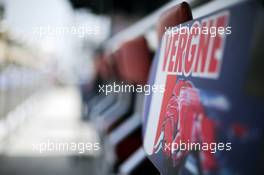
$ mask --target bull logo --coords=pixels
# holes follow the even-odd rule
[[[207,143],[209,144],[215,142],[215,127],[213,121],[206,114],[200,98],[199,91],[200,90],[196,89],[190,81],[182,80],[178,80],[175,86],[174,86],[172,94],[167,104],[166,103],[166,108],[161,125],[161,131],[157,133],[156,140],[154,146],[154,152],[157,153],[162,152],[168,159],[172,160],[174,168],[178,166],[184,161],[187,156],[194,152],[187,149],[187,148],[183,150],[173,146],[183,143]],[[206,171],[213,171],[216,167],[216,161],[214,155],[208,150],[199,150],[198,153],[199,161],[202,169]]]

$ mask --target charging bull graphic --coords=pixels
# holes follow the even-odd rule
[[[176,166],[191,152],[186,148],[183,150],[179,150],[180,143],[199,143],[201,142],[210,144],[215,142],[214,124],[212,120],[207,117],[199,96],[199,91],[192,86],[191,82],[182,80],[178,80],[175,86],[171,97],[167,105],[166,110],[165,116],[162,122],[162,130],[158,137],[159,138],[156,143],[154,148],[156,153],[161,150],[170,158],[172,158],[174,166]],[[216,164],[214,156],[209,150],[203,150],[200,154],[203,170],[213,170],[216,168]],[[178,145],[178,149],[175,149],[175,145]]]
[[[256,93],[256,89],[249,81],[263,83],[263,78],[251,77],[250,70],[254,66],[250,53],[252,48],[257,49],[257,47],[252,47],[253,35],[256,28],[260,4],[253,0],[238,3],[216,12],[181,25],[188,32],[179,33],[168,32],[164,34],[161,44],[156,54],[149,79],[149,85],[164,85],[165,93],[153,93],[146,97],[144,110],[143,145],[146,154],[162,175],[209,174],[225,175],[238,174],[256,174],[263,170],[261,161],[257,161],[263,156],[263,146],[264,107],[264,101],[260,93]],[[211,35],[205,30],[212,31],[219,31]],[[173,28],[179,29],[179,25]]]

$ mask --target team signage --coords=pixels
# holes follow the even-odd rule
[[[246,1],[184,24],[170,28],[165,32],[159,49],[155,57],[149,81],[149,85],[164,85],[165,93],[153,93],[146,97],[144,116],[144,148],[150,159],[162,174],[247,174],[256,172],[258,167],[256,163],[261,150],[263,118],[264,114],[263,99],[254,97],[246,88],[250,78],[249,73],[252,67],[252,47],[254,42],[256,22],[258,15],[259,4],[254,1]]]

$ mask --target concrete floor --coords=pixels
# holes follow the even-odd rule
[[[26,116],[21,125],[15,132],[11,134],[5,142],[1,143],[2,150],[0,156],[0,175],[59,175],[83,175],[81,174],[92,175],[95,173],[94,168],[94,161],[101,151],[89,151],[84,154],[80,154],[70,151],[55,151],[40,153],[33,150],[33,145],[49,141],[50,142],[86,142],[84,143],[91,142],[91,143],[98,142],[98,136],[94,129],[87,123],[83,123],[80,119],[80,97],[77,89],[69,87],[70,88],[53,88],[39,94],[33,99],[29,106],[22,110],[24,116]]]
[[[0,160],[0,174],[3,175],[93,175],[95,174],[94,165],[94,158],[90,158],[80,159],[68,156],[52,157],[48,156],[50,157],[1,157]]]

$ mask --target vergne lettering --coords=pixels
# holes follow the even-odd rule
[[[224,48],[225,38],[226,32],[218,32],[214,37],[209,34],[211,33],[199,32],[201,28],[207,28],[209,29],[213,27],[223,29],[227,27],[229,12],[223,12],[207,18],[206,18],[201,21],[195,21],[190,28],[189,32],[168,32],[164,35],[165,43],[165,48],[163,67],[162,71],[166,72],[169,74],[209,78],[218,78],[221,66]],[[180,29],[184,31],[184,28]]]

